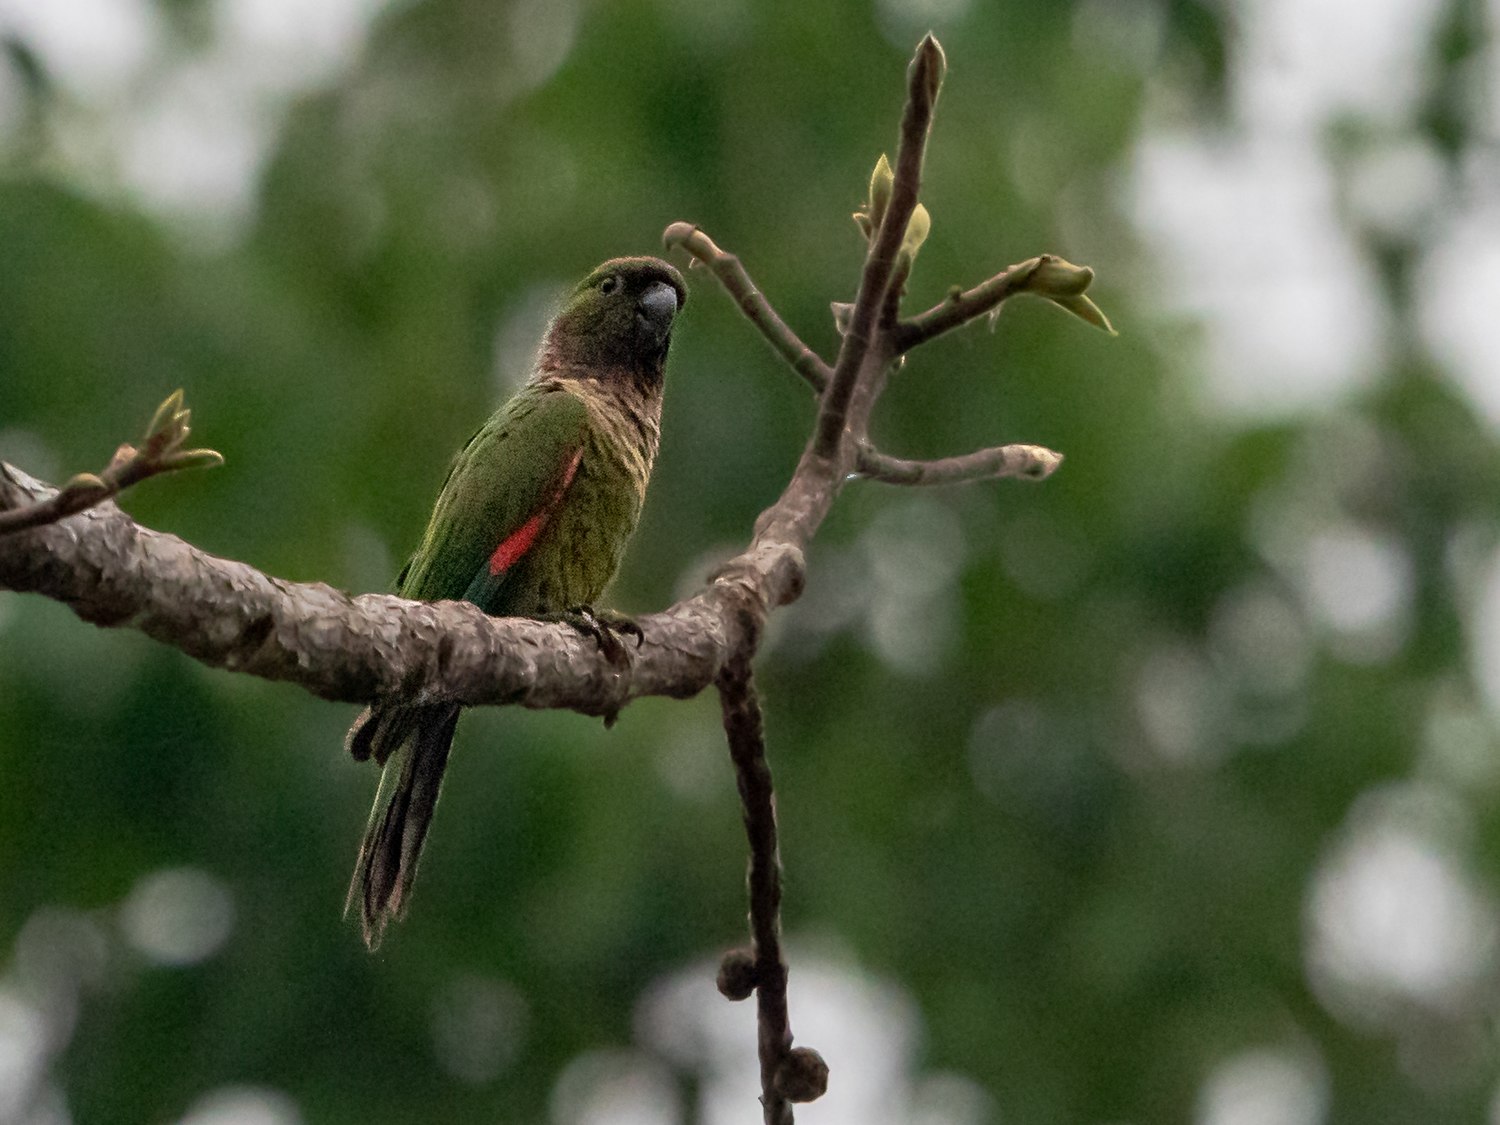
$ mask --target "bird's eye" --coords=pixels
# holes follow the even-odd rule
[[[611,294],[619,287],[619,280],[617,276],[613,275],[608,275],[600,283],[599,287],[602,294],[607,295]]]

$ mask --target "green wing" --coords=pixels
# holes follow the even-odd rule
[[[515,563],[525,555],[576,471],[589,419],[583,401],[563,390],[543,391],[528,387],[511,399],[476,432],[455,459],[438,498],[421,543],[398,579],[398,593],[417,600],[469,599],[493,614],[506,612],[505,579]],[[510,564],[492,571],[491,562]]]

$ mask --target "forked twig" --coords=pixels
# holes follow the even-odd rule
[[[798,339],[751,281],[737,257],[722,250],[696,225],[674,222],[663,235],[668,248],[682,247],[711,272],[776,352],[821,395],[814,433],[786,491],[757,524],[757,542],[779,534],[803,544],[851,476],[901,485],[934,485],[1003,478],[1042,480],[1058,468],[1063,456],[1041,446],[1012,444],[934,460],[910,460],[883,454],[866,437],[868,418],[889,374],[906,353],[941,334],[997,310],[1009,296],[1033,292],[1106,330],[1109,322],[1084,294],[1093,272],[1047,254],[1013,266],[968,291],[957,289],[941,304],[906,321],[899,318],[904,286],[931,220],[918,198],[925,148],[946,64],[940,45],[929,35],[920,43],[908,71],[907,94],[894,170],[882,155],[871,178],[867,210],[854,215],[869,243],[855,302],[832,306],[843,343],[831,369]],[[780,946],[781,873],[772,778],[765,754],[764,731],[750,671],[761,618],[741,613],[741,631],[748,640],[716,678],[750,846],[749,887],[752,948],[729,951],[721,963],[717,986],[734,1001],[757,995],[758,1042],[764,1121],[769,1125],[793,1125],[792,1102],[815,1099],[825,1091],[829,1069],[815,1050],[793,1047],[787,1000],[787,969]]]
[[[125,443],[119,447],[106,467],[98,473],[80,473],[71,478],[56,492],[45,499],[25,506],[0,510],[0,536],[50,524],[88,509],[153,476],[188,468],[213,466],[223,463],[221,454],[209,449],[184,450],[182,446],[190,432],[191,411],[183,406],[183,393],[179,388],[157,408],[140,448]]]

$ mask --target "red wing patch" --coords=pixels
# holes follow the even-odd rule
[[[554,488],[544,501],[542,506],[519,527],[502,540],[490,557],[488,567],[491,576],[498,577],[507,571],[528,552],[547,525],[553,513],[575,476],[581,461],[583,451],[581,445],[569,459]]]

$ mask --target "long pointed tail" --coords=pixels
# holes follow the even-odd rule
[[[386,923],[404,916],[426,835],[436,806],[460,709],[454,704],[414,706],[404,705],[369,709],[357,719],[348,736],[349,751],[358,759],[374,756],[384,767],[345,903],[345,915],[358,902],[364,939],[371,951],[379,946]]]

